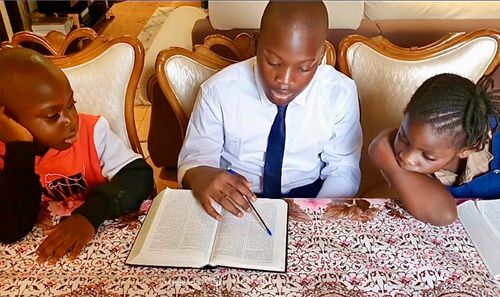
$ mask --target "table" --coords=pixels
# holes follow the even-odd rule
[[[415,220],[391,200],[381,199],[287,199],[289,206],[288,273],[274,273],[225,268],[201,269],[187,269],[135,267],[125,265],[124,261],[139,229],[141,216],[130,216],[106,223],[99,228],[97,235],[75,262],[61,261],[54,266],[36,264],[34,251],[43,237],[41,229],[36,229],[20,242],[10,245],[0,245],[0,296],[223,296],[445,296],[500,296],[500,287],[489,274],[460,222],[447,227],[436,227]]]

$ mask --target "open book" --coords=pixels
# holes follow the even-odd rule
[[[166,189],[155,198],[127,259],[126,264],[136,265],[182,267],[222,266],[282,272],[286,271],[287,229],[288,207],[287,203],[280,199],[259,199],[253,204],[266,224],[272,231],[273,236],[269,236],[253,212],[244,214],[243,218],[239,218],[224,210],[218,204],[214,203],[214,208],[223,215],[223,219],[220,223],[208,215],[195,198],[190,190],[178,190]]]
[[[463,203],[458,206],[458,215],[469,236],[480,255],[484,263],[488,270],[496,280],[500,280],[500,198],[493,200],[469,200]]]

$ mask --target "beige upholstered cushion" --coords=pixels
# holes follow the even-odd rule
[[[201,84],[215,73],[217,70],[205,66],[187,57],[180,55],[174,55],[166,61],[164,70],[168,81],[180,104],[185,114],[189,117],[191,113]]]
[[[209,17],[213,28],[223,30],[236,28],[241,29],[255,29],[260,27],[260,20],[268,1],[217,1],[209,0]],[[329,29],[358,29],[363,15],[363,1],[331,1],[325,0],[324,2],[328,11],[329,19]]]
[[[500,15],[500,1],[364,1],[365,5],[364,12],[366,18],[373,20],[419,19],[498,19]]]
[[[131,148],[127,134],[125,121],[124,108],[126,90],[129,82],[135,57],[133,47],[123,43],[114,45],[100,55],[88,62],[77,66],[63,69],[68,78],[74,93],[74,97],[77,102],[76,105],[78,112],[101,115],[105,117],[109,123],[112,130]]]
[[[347,58],[350,71],[358,89],[361,111],[361,121],[363,132],[363,147],[361,161],[362,182],[359,194],[365,196],[368,189],[383,181],[379,172],[369,159],[367,152],[367,148],[375,136],[385,128],[398,127],[402,118],[403,111],[418,86],[428,78],[440,73],[454,73],[468,78],[475,82],[480,78],[494,57],[497,50],[498,44],[493,38],[481,37],[457,47],[449,49],[433,57],[418,61],[405,61],[387,57],[377,52],[368,46],[359,42],[354,44],[348,49]]]

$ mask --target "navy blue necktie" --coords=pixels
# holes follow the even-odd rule
[[[281,185],[282,169],[285,141],[286,130],[285,127],[285,118],[287,107],[288,106],[277,106],[278,111],[273,123],[268,137],[268,141],[265,160],[263,182],[263,197],[274,198],[281,198],[282,195],[281,190]]]

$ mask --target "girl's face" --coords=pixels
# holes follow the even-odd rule
[[[456,171],[457,166],[459,159],[469,155],[465,154],[453,144],[450,137],[441,133],[437,133],[431,125],[420,121],[412,121],[409,114],[405,113],[403,120],[394,141],[394,148],[396,159],[400,167],[408,171],[418,172],[424,174],[431,174],[442,169],[447,169],[451,171]]]

